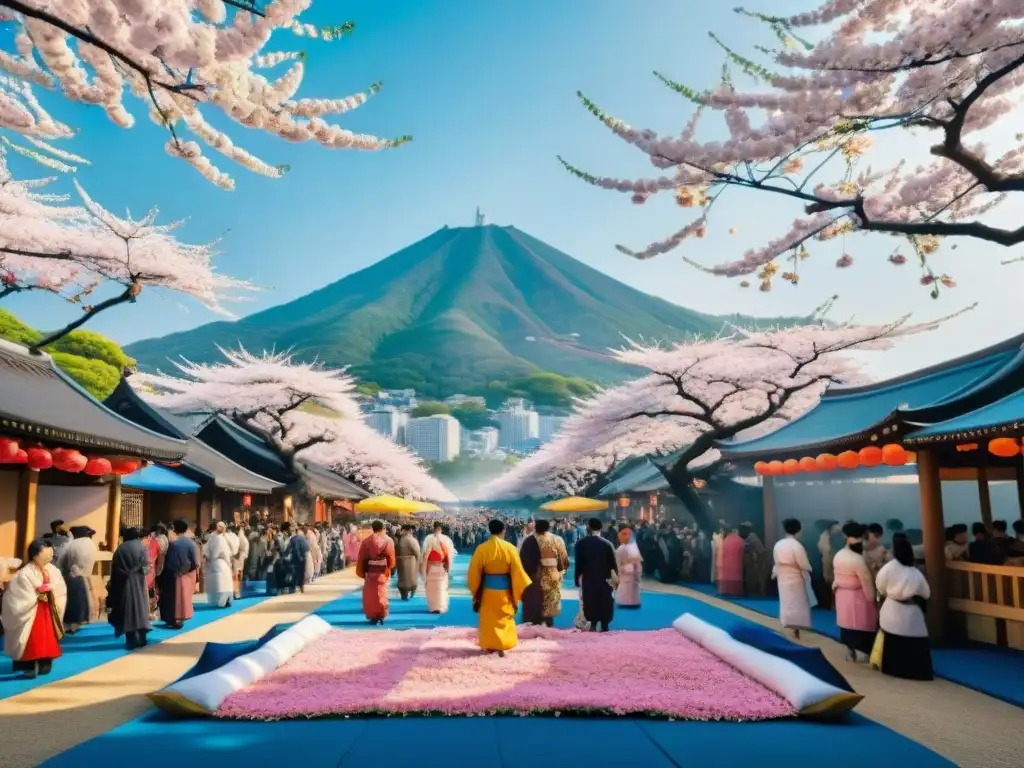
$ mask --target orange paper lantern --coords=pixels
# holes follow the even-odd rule
[[[811,457],[804,457],[799,460],[799,466],[802,471],[807,472],[814,472],[818,470],[817,461]]]
[[[768,466],[768,470],[767,474],[772,475],[780,475],[784,473],[784,467],[783,462],[777,460],[769,462]]]
[[[859,466],[860,458],[857,452],[853,451],[844,451],[838,455],[837,459],[838,467],[849,470],[855,469]]]
[[[55,465],[58,469],[72,473],[79,473],[83,471],[88,463],[88,459],[78,451],[70,450],[61,454],[61,464]]]
[[[900,444],[888,444],[882,447],[882,458],[884,463],[889,466],[903,466],[907,461],[907,452]]]
[[[794,459],[788,459],[783,462],[783,474],[797,474],[800,470],[800,466],[798,461]]]
[[[130,475],[139,469],[142,462],[138,459],[121,457],[110,460],[112,474],[120,476]]]
[[[1020,444],[1016,439],[1010,438],[997,438],[990,441],[988,445],[989,452],[998,457],[1005,458],[1012,458],[1020,453]]]
[[[880,465],[883,460],[883,454],[882,449],[876,446],[867,446],[859,451],[858,457],[861,465],[867,467],[874,467]]]
[[[815,462],[819,470],[826,471],[833,471],[839,466],[837,457],[835,455],[828,453],[823,453],[816,457]]]
[[[756,474],[760,475],[764,475],[768,474],[769,466],[767,462],[759,461],[754,463],[754,470]]]

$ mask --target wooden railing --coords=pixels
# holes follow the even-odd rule
[[[945,563],[949,578],[949,608],[954,611],[997,619],[1024,622],[1024,566],[996,566],[954,561]]]

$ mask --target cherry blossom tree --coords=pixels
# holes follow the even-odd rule
[[[1024,242],[1024,226],[995,224],[984,215],[1012,195],[1024,192],[1024,140],[1015,108],[1024,76],[1024,2],[1003,0],[825,0],[813,11],[784,18],[737,9],[739,15],[766,23],[783,45],[782,51],[759,49],[774,61],[763,66],[733,50],[713,34],[728,59],[721,83],[704,92],[655,73],[666,86],[694,104],[695,112],[678,136],[632,128],[580,94],[583,104],[617,136],[642,151],[664,176],[635,180],[598,177],[562,161],[571,172],[593,185],[629,194],[637,205],[659,192],[672,191],[678,204],[696,214],[676,233],[637,252],[619,245],[620,252],[646,260],[705,236],[713,207],[726,190],[736,188],[793,199],[804,211],[772,242],[712,267],[697,266],[716,275],[735,277],[757,276],[762,290],[770,290],[775,276],[797,284],[799,263],[810,254],[809,244],[855,233],[876,232],[899,238],[923,269],[921,280],[937,298],[940,286],[953,287],[952,277],[934,272],[928,262],[945,238],[975,238],[1007,247]],[[915,166],[904,159],[888,168],[863,164],[875,135],[898,130],[908,147],[928,147],[932,161]],[[697,129],[705,113],[722,113],[729,134],[725,140],[701,141]],[[758,87],[749,91],[737,87],[728,73],[730,65],[756,80]],[[809,27],[824,27],[821,41],[813,46],[803,36]],[[887,258],[894,265],[907,263],[899,246]],[[851,267],[854,256],[843,252],[836,266]]]
[[[190,295],[215,312],[231,316],[223,305],[232,290],[252,289],[247,283],[217,274],[212,267],[213,245],[192,245],[179,242],[173,232],[181,224],[156,225],[156,208],[141,219],[116,216],[91,199],[77,181],[73,182],[81,204],[69,206],[70,196],[43,192],[53,178],[18,181],[9,172],[4,149],[0,146],[0,299],[15,293],[37,290],[54,294],[82,307],[82,314],[62,328],[46,335],[35,347],[45,347],[109,308],[135,301],[144,287],[162,288]],[[117,294],[92,304],[92,292],[103,285],[117,285]]]
[[[154,0],[0,0],[0,20],[14,26],[10,49],[0,51],[0,127],[23,137],[31,146],[19,149],[58,162],[60,152],[48,142],[72,135],[72,130],[49,115],[32,93],[32,85],[56,90],[71,101],[100,107],[117,126],[130,129],[136,120],[124,102],[127,93],[145,102],[151,120],[169,131],[166,152],[192,165],[203,177],[225,189],[232,189],[235,181],[206,156],[203,146],[255,173],[274,178],[284,175],[288,166],[270,164],[239,146],[215,124],[225,120],[293,142],[313,142],[332,149],[378,150],[398,146],[411,138],[387,139],[353,133],[323,118],[355,110],[381,89],[377,82],[363,92],[341,98],[296,98],[305,74],[305,52],[268,49],[273,32],[290,32],[295,38],[331,42],[352,35],[354,23],[321,28],[300,21],[312,0]],[[273,80],[259,72],[284,66],[288,68]]]
[[[455,500],[445,487],[428,473],[424,465],[412,453],[376,432],[364,420],[355,397],[356,381],[343,370],[325,368],[317,364],[297,362],[288,353],[265,353],[257,356],[241,348],[236,351],[221,350],[226,361],[214,364],[174,363],[180,375],[138,374],[132,377],[140,386],[140,394],[161,408],[177,414],[219,413],[239,426],[263,438],[297,477],[305,477],[305,462],[319,462],[374,493],[389,493],[409,498],[448,501]]]
[[[650,371],[647,375],[580,401],[556,438],[481,491],[480,498],[497,500],[527,496],[546,497],[596,491],[616,464],[631,457],[654,456],[673,492],[700,522],[710,523],[709,512],[693,486],[694,473],[711,468],[720,459],[715,443],[739,436],[745,439],[769,432],[813,408],[829,385],[855,383],[862,378],[860,363],[852,352],[887,350],[899,339],[936,328],[943,320],[914,325],[905,317],[885,325],[824,324],[765,331],[732,329],[730,335],[708,340],[680,343],[667,347],[632,344],[614,353],[619,362]]]

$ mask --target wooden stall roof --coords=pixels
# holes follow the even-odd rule
[[[165,435],[139,425],[115,413],[94,398],[55,366],[47,354],[34,354],[22,346],[0,340],[0,433],[30,438],[49,444],[70,446],[83,451],[130,456],[156,461],[177,462],[187,453],[186,440]]]

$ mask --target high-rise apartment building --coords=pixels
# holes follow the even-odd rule
[[[426,461],[441,462],[451,461],[460,454],[460,426],[458,421],[448,414],[410,419],[406,428],[406,445]]]
[[[502,448],[516,446],[539,437],[539,416],[537,412],[531,409],[526,401],[517,398],[509,400],[495,415],[499,425],[499,443]]]
[[[539,432],[538,436],[542,444],[548,442],[558,433],[567,418],[563,416],[539,415]]]
[[[365,415],[367,423],[377,432],[387,437],[397,444],[406,444],[406,430],[409,420],[409,413],[390,407],[385,408],[377,408]]]

